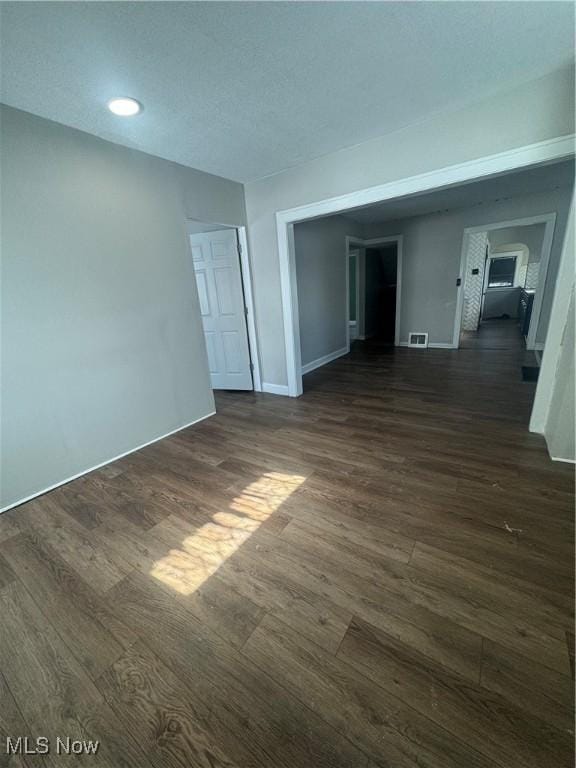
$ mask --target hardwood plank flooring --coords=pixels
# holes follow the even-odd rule
[[[349,355],[305,377],[305,394],[297,400],[252,393],[217,392],[217,415],[0,516],[0,766],[92,765],[128,768],[569,768],[574,762],[573,612],[574,480],[572,467],[549,461],[543,440],[526,429],[535,385],[521,381],[522,348],[513,324],[490,323],[464,339],[461,351],[392,349],[373,343],[356,344]],[[97,756],[7,755],[6,736],[97,738],[101,744]]]

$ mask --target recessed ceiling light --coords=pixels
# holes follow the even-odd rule
[[[119,97],[109,100],[107,105],[110,111],[116,115],[128,117],[136,115],[142,111],[143,107],[137,100],[129,97]]]

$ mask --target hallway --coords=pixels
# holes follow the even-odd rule
[[[299,400],[251,393],[217,393],[218,415],[0,516],[0,685],[3,733],[70,733],[102,741],[90,765],[154,767],[299,768],[563,768],[572,764],[573,726],[571,672],[573,585],[573,468],[549,461],[542,438],[526,430],[535,385],[521,382],[516,356],[505,346],[492,347],[482,330],[482,343],[458,351],[394,349],[367,343],[356,346],[351,354],[306,376],[304,394]],[[502,345],[504,329],[491,340]]]
[[[522,336],[516,319],[495,319],[481,322],[477,332],[462,331],[460,341],[460,350],[474,350],[478,352],[487,352],[491,360],[495,359],[493,354],[500,351],[512,365],[510,373],[515,379],[519,378],[524,382],[526,391],[530,394],[529,403],[531,408],[534,399],[535,385],[538,379],[540,365],[541,353],[526,349],[525,340]],[[487,356],[476,356],[479,363]],[[527,383],[533,383],[532,387],[526,387]]]
[[[483,320],[480,325],[478,331],[461,331],[460,349],[505,349],[513,353],[525,351],[525,344],[519,328],[517,319],[509,319],[499,319]]]

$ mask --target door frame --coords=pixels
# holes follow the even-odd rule
[[[356,318],[354,322],[356,327],[356,334],[355,339],[359,339],[359,306],[360,288],[359,284],[360,266],[360,251],[354,250],[354,246],[352,249],[347,241],[346,251],[347,255],[347,265],[348,269],[346,279],[346,312],[348,323],[347,348],[350,352],[350,345],[352,340],[350,336],[350,328],[352,321],[350,318],[350,296],[349,287],[350,271],[349,267],[351,258],[354,257],[355,261],[355,296]]]
[[[247,311],[245,316],[246,322],[249,352],[252,369],[253,391],[262,392],[262,386],[258,339],[255,320],[255,315],[252,282],[252,272],[249,252],[246,225],[228,224],[221,222],[211,222],[186,216],[186,221],[193,221],[211,227],[220,227],[224,229],[232,229],[236,230],[241,275],[245,306]]]
[[[574,156],[574,134],[543,141],[446,167],[303,205],[275,212],[280,273],[288,395],[296,397],[302,394],[301,358],[295,258],[293,232],[295,223],[421,192],[429,191],[501,174],[511,171],[540,165],[569,158]]]
[[[454,323],[453,344],[454,348],[459,348],[463,310],[465,273],[468,254],[468,235],[472,233],[487,232],[510,227],[529,226],[533,224],[544,224],[545,228],[541,253],[538,285],[535,292],[529,330],[526,339],[526,350],[542,350],[544,346],[543,342],[536,343],[536,335],[541,312],[544,290],[546,282],[557,215],[553,212],[534,216],[469,227],[464,229],[462,244],[459,279],[460,283],[457,290],[457,299]]]
[[[403,235],[399,234],[395,235],[387,236],[369,239],[364,239],[354,236],[346,236],[346,258],[348,267],[348,262],[349,252],[351,248],[369,248],[392,243],[396,243],[397,249],[397,273],[395,319],[395,327],[394,346],[400,346],[401,291],[402,285],[403,243]],[[349,319],[349,276],[347,269],[346,276],[346,306],[347,334],[346,339],[348,351],[350,350]],[[358,328],[365,328],[364,317],[362,319],[362,324],[360,324],[360,311],[359,292],[360,286],[357,271],[357,316]],[[363,315],[365,311],[365,303],[362,302]]]

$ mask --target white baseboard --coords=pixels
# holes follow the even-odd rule
[[[538,434],[545,438],[548,453],[551,460],[555,462],[567,463],[569,464],[576,465],[576,459],[571,459],[559,457],[555,457],[551,455],[550,450],[548,446],[548,442],[544,431],[540,429],[536,429],[531,427],[529,430],[531,434]]]
[[[185,424],[155,438],[108,459],[96,465],[90,467],[65,479],[19,500],[1,509],[0,514],[40,496],[98,469],[119,460],[124,457],[196,424],[216,414],[216,410],[190,422]]]
[[[349,350],[347,346],[315,360],[302,366],[302,375],[306,374],[344,355],[348,354]]]
[[[458,349],[453,343],[435,342],[430,342],[426,348],[439,349]],[[408,341],[399,341],[398,346],[404,347],[408,347],[410,346]],[[418,348],[416,347],[410,347],[413,348]]]
[[[289,396],[289,389],[287,385],[281,385],[262,382],[262,391],[266,393],[284,396]]]

